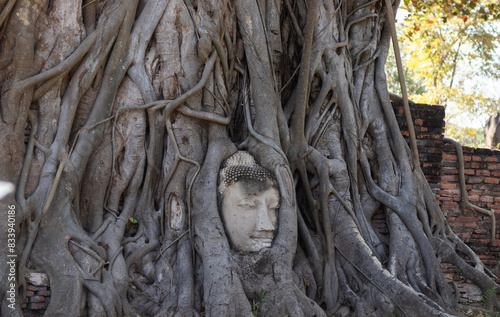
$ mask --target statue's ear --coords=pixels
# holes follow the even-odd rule
[[[285,166],[277,166],[275,169],[275,175],[278,182],[280,195],[281,197],[281,202],[292,204],[293,202],[293,181],[289,171]]]
[[[291,250],[295,250],[295,239],[290,239],[290,235],[297,235],[297,220],[296,205],[293,182],[293,178],[290,169],[284,165],[278,165],[274,170],[279,185],[281,198],[280,201],[280,209],[278,220],[278,227],[275,240],[275,245],[285,246]]]

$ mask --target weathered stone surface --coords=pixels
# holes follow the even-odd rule
[[[459,289],[461,292],[463,297],[461,298],[471,301],[481,302],[483,299],[482,293],[479,287],[473,284],[464,283],[460,285],[459,284]]]
[[[49,281],[47,275],[44,273],[39,273],[33,272],[35,273],[29,273],[26,275],[26,279],[28,283],[33,285],[36,286],[49,286]]]

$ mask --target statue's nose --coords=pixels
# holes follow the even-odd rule
[[[256,228],[258,232],[259,231],[273,231],[276,229],[275,228],[270,219],[268,209],[264,206],[259,206],[258,211]]]

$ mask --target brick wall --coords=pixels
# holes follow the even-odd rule
[[[434,193],[438,194],[440,189],[440,175],[443,147],[444,120],[445,114],[444,107],[424,104],[413,104],[410,106],[417,141],[417,145],[422,169]],[[393,103],[394,111],[402,134],[407,138],[409,134],[403,107],[402,103]]]
[[[50,301],[50,297],[51,293],[50,288],[49,281],[46,274],[42,273],[29,273],[26,277],[27,286],[26,295],[26,302],[22,305],[24,316],[42,316],[47,308]]]
[[[471,247],[485,264],[496,276],[500,277],[500,237],[497,230],[495,243],[491,243],[492,218],[488,216],[468,209],[462,211],[460,207],[460,189],[458,181],[458,166],[455,148],[449,144],[445,144],[443,151],[443,157],[441,175],[441,190],[438,200],[450,226],[465,243]],[[479,207],[489,210],[494,210],[496,219],[500,219],[500,151],[477,148],[463,147],[464,157],[465,179],[469,202]],[[500,279],[496,279],[498,284]]]

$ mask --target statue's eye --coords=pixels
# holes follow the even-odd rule
[[[238,204],[238,206],[243,208],[250,209],[257,207],[255,205],[255,204],[250,203],[246,202],[241,202],[243,203]]]
[[[276,210],[276,211],[278,210],[280,206],[279,204],[280,203],[272,202],[267,205],[268,207],[268,209]]]

